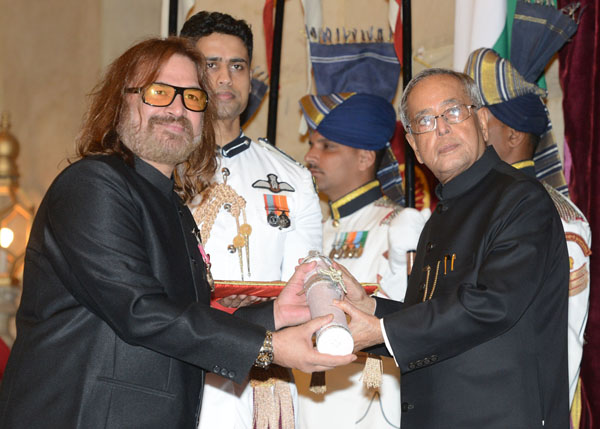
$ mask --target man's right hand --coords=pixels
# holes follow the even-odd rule
[[[318,317],[298,326],[286,328],[273,333],[273,352],[274,358],[273,362],[284,367],[294,368],[307,373],[326,371],[338,366],[349,364],[356,359],[356,355],[352,354],[341,356],[336,356],[319,353],[313,344],[312,335],[323,326],[332,321],[333,315],[328,316]]]

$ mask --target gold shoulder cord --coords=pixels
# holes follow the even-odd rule
[[[246,202],[243,197],[239,196],[233,188],[227,184],[227,177],[231,174],[226,167],[221,170],[223,177],[223,183],[213,183],[202,192],[201,197],[201,201],[197,206],[193,208],[193,216],[200,229],[202,239],[204,244],[208,242],[213,225],[222,206],[235,219],[237,232],[228,248],[232,253],[237,252],[239,257],[241,279],[244,280],[243,248],[245,248],[246,254],[247,275],[251,277],[250,267],[249,244],[249,237],[252,231],[252,227],[247,222],[245,210]],[[243,222],[240,226],[240,214],[242,217]]]

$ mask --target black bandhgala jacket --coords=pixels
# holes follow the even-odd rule
[[[94,156],[74,163],[58,176],[44,198],[35,219],[26,253],[23,293],[17,316],[17,336],[0,391],[0,428],[195,428],[200,406],[205,370],[216,372],[237,382],[243,380],[256,357],[264,339],[265,327],[273,327],[272,305],[239,313],[258,324],[253,324],[209,307],[210,292],[191,214],[173,190],[173,181],[148,164],[137,158],[133,169],[117,156]]]
[[[567,368],[567,314],[569,263],[561,221],[549,196],[541,184],[500,160],[492,147],[488,147],[484,155],[468,169],[437,190],[440,201],[421,234],[404,304],[378,298],[376,314],[383,319],[386,334],[402,374],[402,428],[476,428],[497,429],[569,428],[569,413]]]

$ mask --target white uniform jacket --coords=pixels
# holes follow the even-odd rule
[[[364,185],[336,201],[330,203],[331,215],[323,224],[323,254],[342,264],[361,282],[381,283],[378,295],[402,301],[405,294],[407,278],[406,264],[408,251],[416,249],[419,237],[429,211],[422,213],[412,208],[403,208],[382,196],[379,183],[375,180]],[[310,376],[295,372],[300,398],[300,419],[302,428],[316,429],[337,427],[342,428],[397,428],[400,424],[400,373],[392,358],[382,358],[384,370],[382,384],[379,389],[366,389],[360,377],[364,368],[365,356],[361,353],[358,360],[349,365],[325,372],[327,392],[323,395],[313,394],[308,388]]]
[[[291,158],[264,141],[255,142],[242,135],[222,148],[217,171],[214,180],[218,183],[223,183],[223,168],[230,172],[225,181],[246,201],[246,221],[252,228],[249,240],[250,276],[248,272],[245,247],[242,252],[243,279],[253,281],[287,280],[293,273],[299,258],[306,257],[309,251],[321,249],[322,237],[321,223],[322,217],[317,194],[309,171]],[[238,251],[232,252],[230,246],[238,233],[235,218],[221,206],[207,241],[203,238],[206,252],[210,255],[213,278],[219,280],[243,280]],[[269,206],[278,218],[283,210],[289,221],[289,227],[280,221],[273,226],[268,222]],[[192,212],[196,216],[199,200],[195,199],[191,206]],[[240,223],[244,221],[240,215]]]
[[[225,168],[227,173],[226,182],[240,196],[246,201],[246,223],[252,227],[248,249],[242,248],[241,262],[239,249],[232,253],[233,238],[239,233],[235,218],[221,206],[207,240],[203,239],[206,252],[210,257],[212,275],[215,280],[230,280],[263,281],[289,280],[299,259],[307,256],[310,250],[321,249],[322,237],[322,214],[310,172],[294,160],[264,141],[253,142],[242,133],[237,139],[221,148],[218,168],[214,179],[216,183],[223,183]],[[253,414],[253,392],[248,383],[238,385],[214,374],[207,374],[199,429],[251,428]],[[191,209],[197,222],[203,221],[197,217],[200,197],[192,202]],[[297,392],[294,385],[290,384],[295,409],[297,404]],[[246,250],[249,250],[249,273]],[[238,222],[244,222],[241,215]]]
[[[569,404],[573,402],[579,376],[584,340],[584,333],[588,316],[590,274],[589,259],[591,252],[591,243],[592,235],[588,221],[574,203],[550,186],[544,183],[545,187],[549,193],[559,213],[565,233],[570,265],[568,314],[568,364],[569,386]]]

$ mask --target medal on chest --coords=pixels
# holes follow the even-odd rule
[[[286,196],[282,195],[278,195],[264,194],[264,203],[267,216],[267,222],[270,226],[279,228],[279,230],[289,228],[291,225],[291,221],[289,215],[289,209]]]
[[[342,232],[336,233],[329,255],[330,259],[357,258],[361,257],[364,251],[368,233],[368,231],[352,231],[348,232]]]

